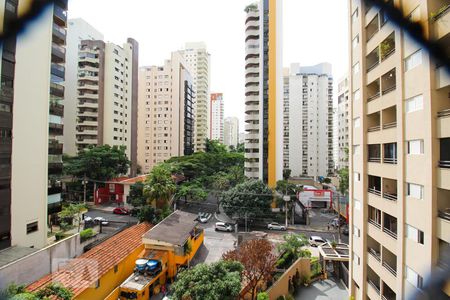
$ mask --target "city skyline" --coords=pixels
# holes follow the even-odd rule
[[[183,49],[186,42],[204,41],[212,55],[211,62],[211,76],[210,91],[221,91],[228,98],[224,117],[237,116],[240,121],[240,126],[244,129],[244,116],[245,80],[244,68],[245,44],[245,34],[242,30],[245,20],[244,6],[256,2],[251,0],[239,1],[200,0],[194,3],[176,0],[155,2],[131,1],[126,7],[116,0],[107,2],[109,13],[99,18],[96,12],[104,8],[104,1],[73,0],[69,4],[69,19],[81,17],[105,35],[105,41],[119,43],[129,37],[136,39],[140,45],[140,66],[157,64],[165,59],[167,54],[177,49]],[[333,76],[336,80],[347,72],[347,42],[348,31],[346,14],[347,10],[347,0],[334,1],[330,0],[310,1],[283,0],[283,24],[290,24],[283,27],[283,66],[287,67],[293,62],[300,62],[300,65],[314,65],[324,61],[333,65]],[[151,14],[152,18],[146,17],[149,11],[171,11],[172,18],[168,19],[162,14]],[[321,11],[320,18],[328,22],[319,22],[316,16],[310,11]],[[304,47],[304,41],[315,41],[312,47]],[[327,36],[323,39],[315,39],[316,35]],[[125,22],[117,22],[118,14]],[[220,14],[206,13],[220,10]],[[314,30],[310,30],[309,24],[314,24]],[[150,28],[164,28],[164,30],[154,30]],[[137,5],[140,10],[134,10]],[[152,34],[148,34],[149,27]],[[329,9],[323,10],[326,5]],[[326,24],[333,23],[331,27]]]

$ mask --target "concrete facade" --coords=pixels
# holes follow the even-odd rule
[[[213,140],[217,140],[221,143],[224,143],[224,102],[222,93],[211,93],[210,99],[210,134],[209,139]]]
[[[185,49],[180,51],[184,58],[186,66],[192,78],[194,93],[195,128],[194,132],[195,152],[201,151],[205,151],[205,140],[209,137],[210,117],[210,98],[209,94],[210,78],[210,55],[207,50],[206,44],[202,42],[193,42],[191,43],[186,43]]]
[[[409,37],[403,30],[392,23],[382,9],[360,0],[349,0],[349,69],[350,121],[349,125],[350,147],[350,244],[352,255],[350,266],[350,294],[357,299],[414,299],[428,279],[429,275],[435,268],[448,269],[445,257],[449,250],[450,236],[450,218],[448,213],[450,205],[450,156],[450,126],[449,77],[443,66],[436,65],[430,55]],[[450,15],[447,1],[434,1],[418,0],[410,1],[397,0],[389,2],[400,8],[406,18],[421,25],[425,36],[448,45],[450,38]]]
[[[78,73],[79,51],[79,47],[82,40],[103,40],[104,38],[103,34],[93,27],[83,19],[78,18],[68,20],[66,55],[66,76],[64,84],[65,88],[65,97],[64,110],[65,114],[64,123],[64,153],[74,157],[77,154],[78,150],[76,146],[76,125],[78,96]]]
[[[239,119],[235,117],[227,117],[224,122],[224,144],[229,147],[233,146],[236,148],[239,142]]]
[[[194,149],[193,132],[194,117],[193,100],[193,82],[183,57],[179,52],[173,52],[170,60],[166,60],[163,66],[155,66],[141,67],[139,73],[139,80],[138,153],[138,161],[143,173],[148,173],[155,165],[172,157],[192,154]]]
[[[348,166],[348,153],[347,153],[349,146],[349,106],[348,77],[343,77],[338,82],[338,100],[336,113],[334,115],[334,121],[337,126],[335,127],[336,131],[334,137],[336,142],[334,150],[336,154],[335,165],[337,169],[341,169]]]
[[[327,176],[333,173],[334,168],[333,161],[333,120],[332,89],[333,80],[331,74],[331,65],[327,63],[323,63],[318,65],[309,67],[300,67],[299,64],[291,64],[289,77],[285,77],[284,84],[284,111],[285,115],[284,126],[284,150],[288,157],[284,161],[285,167],[291,170],[293,176],[307,176],[316,178],[319,176]]]

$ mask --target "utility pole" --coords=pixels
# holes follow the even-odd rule
[[[285,202],[285,227],[287,230],[288,226],[288,203],[290,200],[290,196],[288,194],[288,183],[286,179],[285,186],[285,196],[284,194],[283,199]]]
[[[87,190],[86,186],[87,182],[86,174],[84,174],[83,183],[84,187],[83,202],[85,205],[86,203]]]

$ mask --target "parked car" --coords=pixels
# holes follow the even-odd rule
[[[316,247],[324,243],[326,243],[326,242],[322,237],[318,236],[310,236],[309,240],[309,244],[312,246]]]
[[[108,219],[107,221],[105,218],[101,217],[96,217],[95,216],[94,221],[96,224],[100,224],[100,222],[102,226],[105,226],[109,225]]]
[[[113,212],[115,214],[123,215],[127,215],[129,214],[129,210],[123,207],[118,207],[114,209]]]
[[[267,227],[270,230],[280,230],[285,231],[286,229],[286,227],[280,224],[275,222],[272,222],[268,224]]]
[[[216,222],[215,226],[215,230],[218,231],[232,232],[233,230],[233,226],[231,224],[222,222]]]
[[[203,223],[207,223],[211,217],[211,214],[209,213],[199,213],[199,214],[198,218],[199,222]]]

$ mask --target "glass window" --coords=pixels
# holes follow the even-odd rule
[[[411,183],[407,183],[407,196],[413,197],[419,199],[423,199],[423,187],[424,186]]]
[[[353,261],[355,265],[360,265],[360,258],[357,254],[353,252]]]
[[[360,210],[361,208],[361,204],[359,200],[355,199],[354,200],[354,207],[356,210]]]
[[[360,91],[359,89],[357,90],[353,93],[353,97],[354,101],[358,101],[360,98]]]
[[[353,229],[353,233],[355,237],[360,237],[360,231],[358,227],[354,225]]]
[[[416,155],[417,154],[422,154],[424,153],[424,149],[423,140],[412,140],[407,142],[408,144],[408,154]]]
[[[360,153],[360,145],[354,145],[353,148],[353,155],[359,155]]]
[[[360,66],[358,61],[353,67],[352,70],[353,68],[353,74],[356,75],[359,73],[360,69]]]
[[[360,180],[360,173],[356,172],[354,172],[354,181],[359,182]]]
[[[415,242],[422,244],[424,244],[424,232],[408,224],[406,224],[406,234],[407,238],[412,240]]]
[[[407,266],[405,266],[406,280],[410,283],[415,287],[418,288],[422,288],[423,284],[423,278],[419,275],[413,270]]]
[[[420,6],[417,7],[412,11],[408,17],[411,22],[419,22],[420,20]]]
[[[359,35],[356,35],[354,39],[352,41],[352,47],[355,48],[356,48],[359,43]]]
[[[406,58],[405,59],[405,72],[410,70],[419,65],[422,64],[422,50],[420,49]]]
[[[352,22],[355,22],[357,19],[359,14],[358,9],[357,7],[356,10],[353,12],[352,17]]]
[[[355,118],[354,121],[354,128],[359,128],[361,124],[361,121],[359,117],[357,118]]]
[[[413,112],[415,111],[422,110],[423,108],[423,97],[422,95],[418,95],[416,96],[405,100],[405,108],[407,113]]]

